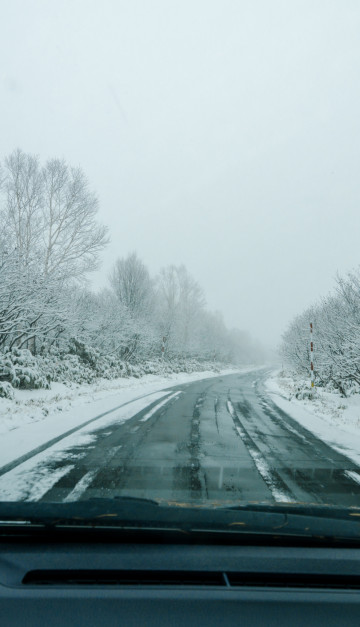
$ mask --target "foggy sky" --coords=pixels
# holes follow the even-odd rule
[[[135,250],[153,274],[168,263],[184,264],[205,289],[208,306],[223,312],[226,323],[249,331],[256,338],[275,345],[290,319],[330,290],[336,274],[356,268],[360,261],[360,185],[359,172],[360,134],[360,3],[356,0],[283,0],[70,0],[0,0],[1,18],[0,57],[0,159],[18,147],[41,158],[60,157],[83,168],[100,200],[99,220],[110,226],[111,242],[103,256],[102,270],[93,277],[96,288],[104,284],[114,259]]]

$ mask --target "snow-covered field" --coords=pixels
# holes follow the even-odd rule
[[[27,453],[102,414],[108,414],[101,418],[101,427],[104,420],[122,421],[130,418],[148,405],[168,394],[173,386],[202,379],[214,377],[218,374],[230,374],[234,372],[246,372],[256,368],[247,368],[222,370],[218,373],[212,372],[184,373],[165,376],[147,375],[139,379],[100,380],[93,384],[68,386],[52,383],[52,390],[15,390],[15,400],[0,399],[0,469]],[[119,408],[115,413],[111,412],[115,408]]]
[[[299,388],[303,390],[305,386],[309,386],[309,381],[299,381],[295,383],[293,378],[285,375],[281,371],[277,371],[266,381],[266,387],[274,402],[285,412],[318,437],[349,458],[360,466],[360,395],[354,395],[348,398],[343,398],[339,394],[326,392],[320,389],[315,390],[313,398],[297,399],[295,395]]]

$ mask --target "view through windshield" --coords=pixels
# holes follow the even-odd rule
[[[360,227],[359,136],[360,5],[355,1],[209,0],[170,2],[164,0],[47,2],[16,0],[2,4],[1,72],[0,237],[0,501],[14,511],[14,503],[61,504],[90,503],[91,499],[142,498],[167,506],[209,509],[258,505],[354,511],[360,504],[360,286],[358,232]]]

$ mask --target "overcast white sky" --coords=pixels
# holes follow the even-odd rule
[[[265,342],[276,344],[290,319],[332,288],[335,273],[352,269],[360,263],[360,188],[359,165],[360,141],[360,4],[359,0],[70,0],[0,0],[0,159],[17,147],[40,156],[42,160],[55,155],[83,168],[100,199],[99,219],[110,226],[111,243],[103,257],[102,271],[93,278],[97,287],[103,283],[115,258],[136,250],[153,274],[168,263],[184,264],[205,289],[209,308],[221,310],[228,325],[244,329]]]

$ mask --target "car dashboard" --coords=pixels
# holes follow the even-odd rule
[[[26,537],[3,539],[0,548],[0,613],[2,626],[25,625],[29,627],[47,624],[54,626],[117,625],[138,626],[229,625],[309,626],[358,624],[360,613],[360,549],[338,547],[274,546],[251,544],[197,544],[157,542],[108,542],[103,538],[95,541],[70,539],[61,542],[36,538],[30,539]]]

